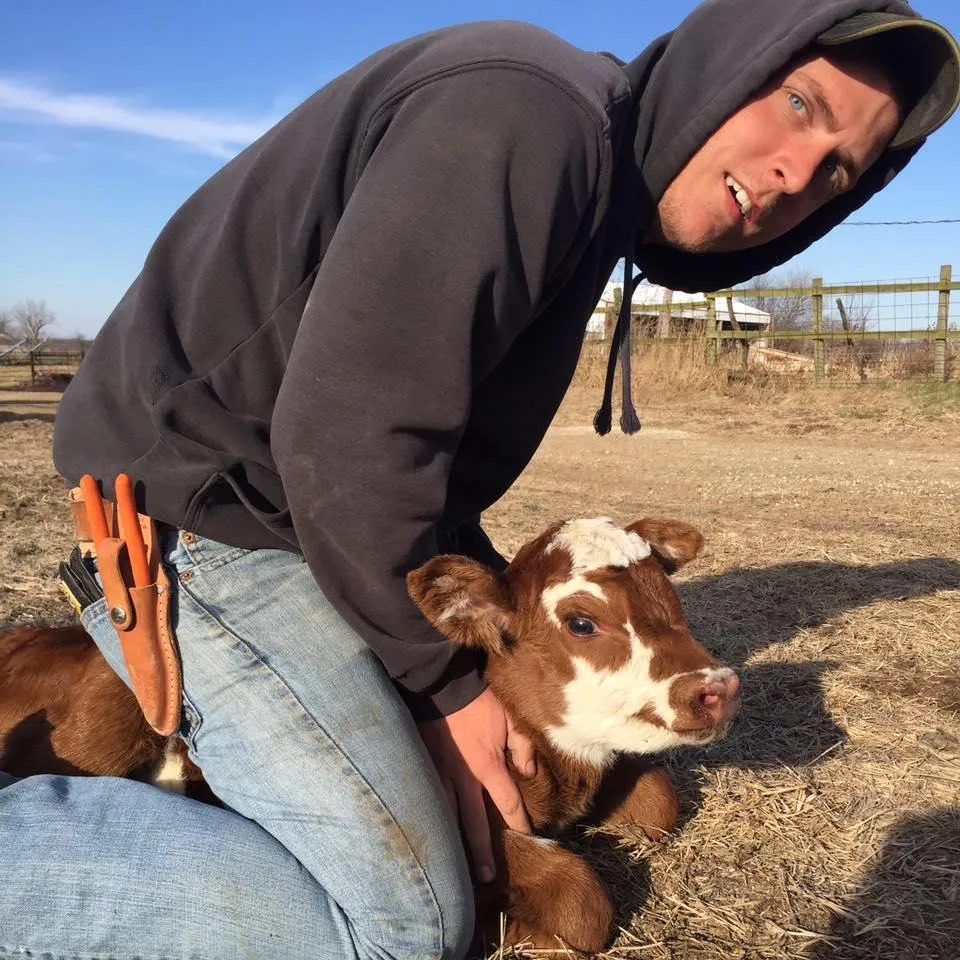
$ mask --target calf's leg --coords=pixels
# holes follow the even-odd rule
[[[609,941],[614,913],[610,898],[600,879],[585,860],[555,841],[504,830],[499,839],[498,876],[493,887],[477,887],[478,934],[489,944],[498,944],[500,939],[500,910],[506,915],[504,936],[505,946],[525,942],[539,949],[555,949],[566,946],[585,953],[600,952]]]
[[[679,814],[679,804],[675,788],[666,770],[641,757],[622,757],[605,777],[589,818],[591,823],[608,826],[631,825],[640,827],[651,840],[660,840],[673,829]]]

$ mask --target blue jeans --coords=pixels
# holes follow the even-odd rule
[[[414,723],[378,660],[325,599],[301,558],[281,551],[236,549],[191,534],[169,535],[164,540],[165,561],[175,587],[176,628],[185,681],[182,735],[211,786],[229,809],[213,808],[148,785],[119,779],[48,776],[0,780],[0,957],[240,960],[299,960],[340,957],[454,958],[466,955],[473,927],[472,891],[458,830]],[[102,600],[84,611],[83,623],[117,673],[127,679],[117,639]]]

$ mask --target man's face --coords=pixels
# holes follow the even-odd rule
[[[789,231],[833,197],[852,188],[863,173],[880,156],[899,124],[899,109],[882,74],[869,64],[834,62],[820,55],[799,61],[727,119],[688,162],[665,191],[645,241],[666,244],[690,252],[727,252],[758,246]]]

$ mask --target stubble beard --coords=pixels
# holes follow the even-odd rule
[[[657,242],[689,254],[698,254],[716,252],[721,237],[716,235],[712,231],[700,238],[692,238],[684,236],[682,211],[677,203],[665,194],[658,205],[657,212]]]

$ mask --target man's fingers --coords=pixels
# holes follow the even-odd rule
[[[480,784],[475,778],[467,773],[458,783],[457,799],[459,804],[460,820],[467,845],[471,852],[478,878],[485,883],[492,881],[495,875],[495,863],[493,855],[490,829]]]
[[[452,781],[455,793],[453,801],[478,878],[484,883],[492,879],[496,869],[484,795],[485,789],[508,829],[528,834],[532,832],[520,791],[507,765],[506,753],[509,749],[515,768],[527,776],[533,773],[534,751],[528,739],[514,729],[500,702],[488,686],[477,698],[440,721],[430,721],[420,725],[421,735],[443,781]]]
[[[516,729],[507,714],[507,741],[506,745],[510,753],[512,763],[524,776],[531,777],[536,774],[535,750],[532,741]]]
[[[504,764],[491,767],[483,782],[484,787],[509,828],[516,831],[528,834],[532,832],[519,789]]]

